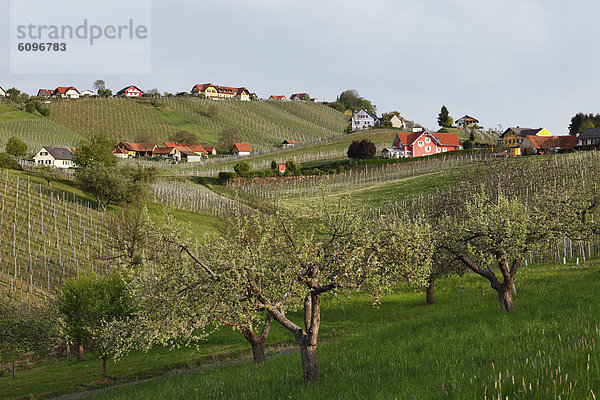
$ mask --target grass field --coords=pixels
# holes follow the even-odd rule
[[[424,306],[424,295],[405,288],[385,298],[378,308],[372,307],[369,299],[361,296],[326,300],[323,308],[321,344],[319,354],[322,380],[307,385],[302,382],[299,353],[275,356],[258,367],[247,361],[113,390],[89,398],[122,399],[244,398],[249,399],[279,398],[312,399],[316,398],[481,399],[487,398],[564,399],[593,399],[591,392],[600,387],[600,326],[596,316],[600,311],[600,285],[598,264],[579,266],[549,266],[524,268],[519,277],[516,312],[506,315],[499,310],[496,295],[481,278],[468,273],[459,283],[457,276],[437,282],[436,305]],[[14,382],[8,377],[0,377],[0,397],[11,398],[24,394],[31,383],[37,390],[55,393],[73,390],[63,379],[68,376],[71,383],[82,389],[151,375],[174,366],[191,366],[202,364],[202,357],[214,356],[219,346],[225,352],[250,354],[239,334],[226,330],[211,338],[195,353],[188,348],[171,352],[159,348],[146,355],[134,354],[109,367],[109,373],[115,380],[99,382],[101,363],[89,356],[83,365],[58,361],[22,371]],[[270,345],[293,344],[292,337],[276,325],[269,341]]]

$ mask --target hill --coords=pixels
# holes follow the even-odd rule
[[[207,99],[170,97],[164,98],[135,100],[124,98],[66,100],[53,100],[50,106],[51,111],[50,119],[78,135],[85,137],[100,133],[108,134],[112,138],[116,140],[137,141],[140,137],[149,138],[157,142],[164,141],[177,131],[185,130],[196,134],[201,144],[217,146],[224,129],[236,129],[241,139],[249,143],[257,150],[279,146],[284,139],[291,139],[301,142],[342,133],[347,125],[347,117],[333,109],[315,103],[295,102],[276,102],[268,101],[246,102],[232,100],[216,101]]]

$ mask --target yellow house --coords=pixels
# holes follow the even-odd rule
[[[354,113],[354,110],[350,108],[348,108],[348,109],[344,111],[344,114],[348,116],[352,117]]]
[[[547,129],[543,128],[532,129],[528,128],[514,127],[510,127],[500,136],[499,141],[499,146],[506,148],[508,152],[512,155],[521,155],[521,150],[520,145],[526,137],[531,136],[544,136],[548,137],[553,136]]]
[[[198,84],[194,86],[191,92],[192,95],[195,96],[202,94],[207,97],[218,97],[218,93],[217,86],[210,83],[206,83],[208,84]]]

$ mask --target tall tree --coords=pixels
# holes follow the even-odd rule
[[[197,135],[191,132],[183,130],[174,133],[170,136],[170,140],[171,140],[176,143],[179,143],[185,145],[193,145],[198,143],[198,139]]]
[[[219,142],[220,147],[221,147],[229,152],[235,143],[240,143],[242,140],[239,134],[239,131],[235,128],[227,128],[222,131],[221,135],[221,139]]]
[[[442,127],[451,127],[453,123],[453,120],[451,116],[450,118],[449,112],[446,106],[444,105],[443,104],[437,118],[438,125]]]

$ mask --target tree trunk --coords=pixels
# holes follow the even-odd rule
[[[312,345],[305,343],[300,342],[300,346],[303,372],[303,377],[306,382],[314,381],[318,380],[320,375],[319,370],[317,355],[317,345]]]
[[[428,281],[428,285],[426,289],[426,304],[430,305],[435,303],[434,296],[434,280],[435,279],[431,278]]]
[[[514,309],[513,294],[512,289],[513,285],[509,283],[504,282],[498,290],[498,294],[500,306],[502,310],[508,313],[513,311]]]
[[[77,358],[77,362],[82,362],[83,360],[84,352],[84,348],[82,344],[79,344],[78,349]]]
[[[251,343],[252,347],[254,363],[258,365],[259,364],[265,361],[266,357],[265,348],[265,344],[264,342],[259,340],[254,343]]]
[[[102,377],[103,379],[107,377],[107,357],[102,357],[103,363],[103,372]]]

